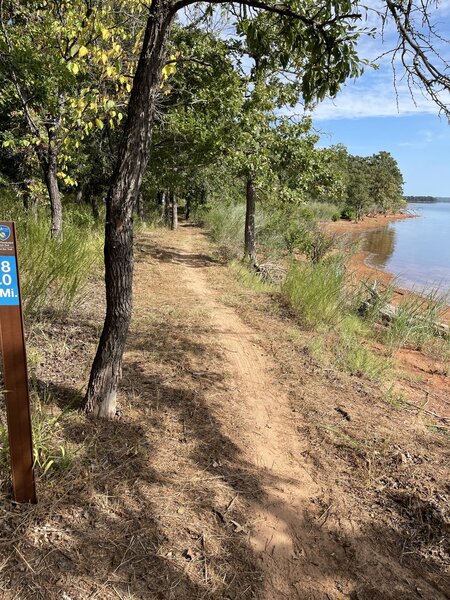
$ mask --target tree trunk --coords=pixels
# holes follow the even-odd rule
[[[142,49],[134,79],[122,141],[119,147],[117,163],[112,178],[106,202],[105,247],[106,316],[98,348],[92,367],[85,402],[85,411],[96,416],[111,418],[115,416],[117,391],[121,376],[124,347],[131,317],[133,268],[133,211],[149,156],[155,101],[160,89],[160,82],[173,15],[166,0],[153,0],[150,7]]]
[[[138,193],[137,208],[137,214],[138,218],[142,223],[144,220],[144,201],[142,193]]]
[[[206,205],[207,201],[207,192],[205,187],[203,187],[201,191],[201,203],[202,205]]]
[[[49,160],[44,167],[44,176],[47,188],[49,194],[51,214],[51,233],[53,238],[62,238],[62,228],[63,218],[61,196],[59,189],[56,171],[57,167],[56,157],[50,155]]]
[[[191,201],[189,197],[186,199],[185,208],[185,220],[188,221],[190,216],[190,209]]]
[[[92,193],[91,196],[91,203],[92,213],[95,220],[98,221],[100,217],[100,215],[98,203],[98,199],[96,195]]]
[[[168,228],[171,222],[171,192],[169,192],[165,194],[164,210],[164,223]]]
[[[256,263],[256,247],[255,224],[255,215],[256,193],[254,182],[252,178],[248,178],[246,186],[246,208],[245,231],[244,258],[249,260],[254,266]]]
[[[85,190],[83,186],[79,186],[81,187],[78,187],[76,195],[76,203],[78,204],[82,204],[84,200]]]
[[[178,225],[178,208],[177,199],[175,193],[171,192],[171,219],[170,226],[171,230],[176,230]]]
[[[30,185],[31,181],[27,180],[21,185],[22,191],[22,197],[24,208],[27,212],[30,215],[36,220],[38,215],[37,208],[37,199],[35,195],[30,191]]]
[[[165,220],[166,212],[166,195],[164,191],[158,191],[157,194],[157,203],[160,208],[160,214],[163,220]]]

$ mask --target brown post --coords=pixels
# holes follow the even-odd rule
[[[0,222],[0,331],[3,366],[4,394],[6,406],[14,499],[18,502],[36,502],[36,496],[33,469],[33,453],[27,366],[19,278],[17,263],[17,251],[15,225],[11,222]]]

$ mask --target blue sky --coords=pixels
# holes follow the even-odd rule
[[[405,195],[425,195],[450,196],[450,126],[444,117],[439,117],[437,107],[416,88],[412,96],[406,80],[402,76],[403,71],[397,62],[397,75],[395,83],[390,56],[377,61],[378,70],[368,68],[365,74],[356,81],[348,82],[334,100],[327,100],[320,104],[313,113],[314,125],[322,133],[321,146],[344,143],[352,154],[369,155],[382,150],[388,151],[397,159],[405,180]],[[359,45],[360,56],[373,60],[386,50],[394,47],[396,36],[394,29],[389,27],[385,33],[383,44],[380,39],[364,38]],[[440,8],[434,10],[433,17],[439,24],[439,31],[450,38],[450,0],[442,0]],[[440,49],[443,55],[450,59],[450,46],[444,43]],[[375,25],[376,18],[373,14],[371,24]],[[370,2],[374,7],[376,0]]]

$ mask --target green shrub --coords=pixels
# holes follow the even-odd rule
[[[311,226],[300,230],[300,234],[297,241],[297,247],[312,263],[319,263],[336,247],[336,240],[334,236],[328,235],[316,226]]]
[[[225,205],[215,204],[209,206],[208,210],[203,210],[203,219],[213,238],[218,244],[221,251],[227,259],[234,258],[243,254],[245,215],[245,206],[241,204],[237,205]]]
[[[340,218],[344,220],[346,220],[355,221],[357,217],[356,213],[354,209],[349,207],[344,207],[340,214]]]
[[[334,215],[339,214],[338,207],[334,204],[327,202],[309,202],[307,205],[313,216],[313,220],[322,221],[328,221],[332,220]]]
[[[350,334],[341,334],[339,341],[335,350],[337,365],[353,375],[360,376],[364,376],[378,380],[383,378],[387,372],[392,366],[389,360],[378,356],[368,348],[364,346],[360,339]]]

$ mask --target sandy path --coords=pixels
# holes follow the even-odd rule
[[[255,503],[253,508],[254,522],[249,538],[250,545],[260,556],[265,578],[265,592],[267,598],[289,597],[293,598],[298,596],[292,586],[292,564],[301,549],[297,543],[303,538],[304,523],[303,514],[311,499],[321,491],[311,477],[301,459],[302,446],[293,425],[291,407],[287,396],[271,375],[273,365],[270,358],[255,341],[255,332],[243,322],[234,310],[221,302],[218,292],[209,287],[206,271],[208,267],[195,259],[203,241],[201,235],[191,228],[182,228],[172,240],[172,245],[179,254],[178,264],[179,274],[188,293],[190,305],[200,307],[210,315],[211,323],[210,342],[219,347],[223,357],[223,374],[232,393],[233,418],[231,423],[228,412],[215,414],[222,426],[222,431],[241,451],[243,461],[254,467],[264,493],[264,501]]]

